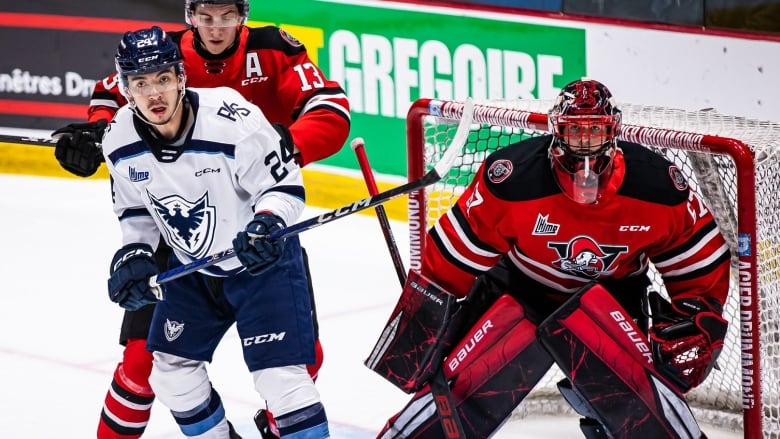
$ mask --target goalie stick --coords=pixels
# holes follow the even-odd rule
[[[366,209],[377,206],[397,197],[420,189],[437,182],[452,168],[467,140],[473,118],[473,102],[469,99],[463,105],[462,111],[463,115],[460,121],[452,141],[434,167],[422,177],[381,193],[359,200],[347,205],[297,223],[260,238],[265,239],[279,239],[294,235]],[[235,256],[235,251],[231,248],[215,254],[207,256],[151,277],[149,283],[153,290],[160,292],[159,285],[189,274]],[[437,114],[441,114],[442,106],[453,105],[461,105],[456,103],[433,100],[429,104]]]
[[[465,439],[466,435],[443,370],[440,366],[430,379],[429,384],[441,425],[446,437],[450,439]],[[402,288],[406,283],[406,272],[383,205],[378,205],[375,209],[394,267]],[[366,185],[370,195],[378,195],[378,189],[364,148],[365,144],[363,138],[356,138],[350,143],[357,156]]]

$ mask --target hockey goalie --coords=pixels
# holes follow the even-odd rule
[[[557,384],[561,395],[581,417],[580,432],[588,439],[621,438],[705,438],[683,396],[708,376],[723,346],[728,323],[721,316],[729,285],[730,252],[710,212],[675,165],[638,144],[618,140],[622,116],[606,86],[594,80],[578,80],[563,88],[549,114],[550,134],[512,144],[489,155],[457,203],[433,225],[426,238],[420,274],[412,271],[386,329],[365,364],[413,397],[407,405],[389,420],[378,437],[384,439],[449,437],[440,426],[429,383],[435,372],[443,370],[466,437],[486,438],[494,434],[554,363],[566,377]],[[651,262],[661,274],[670,300],[649,290],[648,268]]]

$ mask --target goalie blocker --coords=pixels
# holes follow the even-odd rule
[[[425,382],[435,367],[442,367],[450,386],[454,402],[469,438],[486,438],[493,434],[555,362],[568,378],[559,383],[559,390],[576,411],[587,418],[580,424],[585,436],[591,439],[614,438],[704,438],[681,393],[655,371],[647,338],[609,292],[597,284],[588,284],[537,327],[526,315],[525,308],[507,293],[499,297],[456,344],[432,335],[458,334],[458,329],[442,327],[448,322],[455,326],[462,303],[415,272],[410,272],[409,280],[387,326],[366,365],[406,392],[419,387],[411,401],[397,414],[390,419],[378,437],[384,439],[438,439],[444,437],[437,418],[432,395]],[[414,361],[404,363],[410,354]]]

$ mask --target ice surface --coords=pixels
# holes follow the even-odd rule
[[[106,282],[109,260],[119,245],[119,227],[111,209],[109,185],[105,180],[80,180],[0,175],[0,272],[3,280],[0,312],[0,439],[94,438],[99,412],[116,363],[121,360],[121,349],[117,342],[122,310],[107,299]],[[388,418],[406,403],[408,396],[362,365],[394,306],[400,288],[376,218],[366,215],[353,215],[301,234],[301,239],[310,256],[325,360],[317,383],[329,416],[333,438],[372,439]],[[252,423],[253,413],[262,405],[242,360],[238,337],[233,329],[224,338],[209,369],[213,383],[222,396],[228,417],[246,439],[260,438]],[[506,425],[496,438],[580,438],[576,419],[540,417]],[[169,439],[182,437],[164,405],[156,403],[144,439]],[[406,259],[408,237],[404,223],[392,223],[396,239]],[[735,438],[739,435],[722,435],[707,428],[712,439]],[[322,210],[308,207],[302,219],[318,215]]]

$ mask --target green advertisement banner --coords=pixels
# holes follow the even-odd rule
[[[363,137],[375,172],[406,176],[406,115],[411,103],[420,98],[463,99],[469,96],[478,99],[553,98],[562,86],[586,73],[585,29],[462,16],[444,15],[431,8],[392,9],[380,2],[335,2],[319,0],[288,0],[280,2],[252,1],[250,9],[250,26],[274,24],[282,27],[305,44],[312,58],[330,78],[341,83],[350,99],[352,114],[352,128],[350,138]],[[342,152],[320,163],[341,167],[358,169],[357,161],[348,146]]]

